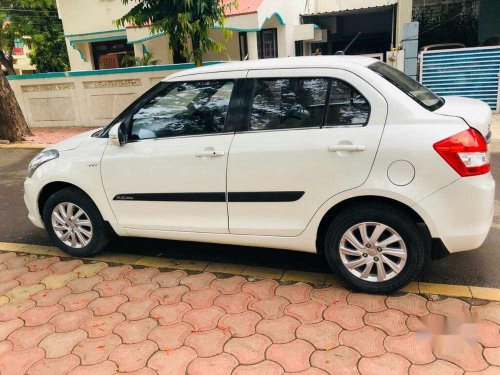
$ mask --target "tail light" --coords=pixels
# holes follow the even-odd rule
[[[434,144],[434,148],[445,161],[462,177],[474,176],[484,174],[490,172],[490,157],[487,144],[481,133],[476,130],[471,128],[471,129],[461,132]]]

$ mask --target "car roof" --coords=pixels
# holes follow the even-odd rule
[[[215,73],[248,70],[264,70],[302,68],[351,68],[355,66],[365,67],[379,60],[373,58],[361,56],[347,56],[337,55],[335,56],[316,56],[263,59],[246,61],[222,62],[219,64],[214,64],[192,69],[188,69],[175,73],[164,79],[164,81],[179,77],[209,73]]]

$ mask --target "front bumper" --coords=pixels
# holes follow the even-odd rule
[[[26,206],[28,210],[28,218],[35,226],[40,228],[44,228],[44,224],[39,210],[38,203],[38,199],[40,192],[41,188],[36,183],[34,179],[27,178],[24,183],[24,201]]]
[[[423,211],[432,223],[432,234],[434,238],[439,238],[450,253],[475,249],[481,246],[487,237],[493,221],[494,209],[495,182],[489,172],[488,174],[478,176],[461,178],[418,203],[416,208]]]

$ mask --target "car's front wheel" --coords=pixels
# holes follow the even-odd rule
[[[415,278],[421,272],[427,243],[422,232],[413,219],[403,211],[395,207],[387,206],[368,205],[352,207],[338,214],[331,223],[325,238],[325,253],[330,266],[339,272],[351,287],[358,290],[371,293],[389,293],[402,288]]]
[[[48,199],[43,209],[43,218],[46,230],[54,243],[60,248],[71,256],[82,257],[87,257],[98,252],[104,248],[108,241],[107,229],[104,221],[99,211],[91,199],[83,192],[75,188],[66,188],[55,193]]]

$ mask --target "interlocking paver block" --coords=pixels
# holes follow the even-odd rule
[[[493,365],[500,366],[500,347],[497,347],[493,348],[485,348],[483,353],[486,360],[489,364]]]
[[[387,297],[386,302],[387,307],[393,309],[399,310],[408,315],[412,315],[423,316],[428,314],[429,312],[427,309],[427,300],[423,297],[412,293],[408,293],[401,296],[391,296]]]
[[[149,298],[152,292],[159,288],[159,284],[151,282],[147,282],[149,283],[144,283],[127,287],[121,290],[121,295],[122,294],[128,297],[129,301],[138,301],[143,300]]]
[[[386,309],[385,301],[386,297],[379,295],[373,295],[361,293],[351,293],[347,296],[347,300],[349,304],[356,305],[362,308],[368,312],[378,312],[382,311]]]
[[[40,258],[32,260],[25,264],[26,268],[27,266],[30,271],[37,271],[44,270],[48,268],[55,263],[59,262],[59,257],[49,257],[45,258]]]
[[[114,295],[114,296],[98,298],[92,301],[88,306],[94,313],[96,315],[107,315],[116,312],[121,305],[128,301],[126,296],[122,295]]]
[[[250,282],[245,283],[242,287],[242,291],[246,292],[258,299],[266,299],[271,298],[275,296],[275,291],[279,284],[274,280],[267,279],[263,280]]]
[[[41,280],[48,276],[52,274],[52,271],[47,269],[42,269],[44,270],[35,271],[24,273],[24,274],[17,277],[17,279],[20,283],[20,285],[24,285],[26,286],[31,285],[38,284],[42,281]]]
[[[71,353],[76,344],[87,338],[87,333],[81,329],[76,330],[63,333],[53,333],[44,338],[41,342],[39,346],[44,349],[46,354],[45,358],[59,358],[67,355]]]
[[[7,292],[12,289],[20,285],[19,281],[18,281],[14,279],[3,282],[0,282],[0,296],[2,296]]]
[[[216,289],[222,294],[235,294],[241,291],[242,286],[248,281],[240,276],[233,276],[228,278],[220,278],[216,279],[211,283],[210,288]]]
[[[464,301],[454,298],[446,298],[441,300],[435,301],[428,301],[427,306],[428,310],[432,313],[447,316],[452,316],[463,321],[471,316],[470,309],[470,305]]]
[[[384,343],[384,339],[387,335],[382,331],[374,327],[366,326],[365,327],[352,331],[342,331],[339,336],[339,341],[342,345],[350,347],[356,350],[364,357],[372,357],[380,355],[385,352]]]
[[[276,288],[275,292],[277,296],[283,297],[287,299],[292,303],[297,304],[295,303],[300,303],[307,302],[310,298],[310,293],[313,288],[309,285],[304,283],[297,283],[290,285],[281,285]]]
[[[0,284],[1,284],[14,279],[28,271],[28,267],[17,267],[19,268],[3,270],[0,273]]]
[[[196,352],[191,348],[185,346],[171,351],[160,351],[154,354],[148,361],[148,367],[149,367],[157,371],[158,375],[185,375],[188,366],[191,361],[197,357]]]
[[[106,263],[102,262],[97,262],[95,263],[83,264],[75,268],[73,271],[77,274],[79,278],[86,278],[91,277],[97,275],[100,271],[108,266]]]
[[[276,363],[268,360],[267,360],[260,363],[252,365],[240,365],[233,371],[232,375],[260,375],[264,374],[269,375],[280,375],[284,373],[284,371],[282,367]]]
[[[191,334],[193,330],[192,326],[184,322],[182,322],[177,324],[168,326],[159,326],[152,330],[148,337],[152,341],[156,342],[160,350],[169,351],[179,348],[183,345],[186,337]]]
[[[151,317],[155,320],[161,325],[170,325],[180,323],[187,312],[191,310],[191,306],[184,302],[180,302],[172,305],[162,305],[155,308],[151,311]]]
[[[93,288],[93,290],[97,291],[101,297],[108,297],[117,295],[121,293],[123,289],[130,286],[131,284],[130,280],[124,279],[119,279],[115,280],[111,280],[103,281],[97,284]]]
[[[357,363],[361,356],[357,351],[345,346],[341,346],[329,351],[315,351],[311,356],[310,362],[312,366],[325,370],[330,374],[341,375],[358,375]]]
[[[165,305],[174,304],[180,302],[184,294],[189,291],[189,288],[185,286],[174,286],[172,287],[168,287],[156,289],[151,295],[151,299],[158,301],[161,305]]]
[[[28,370],[27,375],[53,375],[66,374],[73,369],[78,366],[80,361],[78,357],[74,354],[70,354],[63,357],[50,359],[42,359],[37,362]]]
[[[159,273],[159,270],[154,268],[145,268],[143,269],[135,269],[131,270],[126,273],[125,273],[124,277],[129,280],[134,284],[139,284],[148,282],[152,281],[150,280]]]
[[[115,348],[110,354],[109,359],[117,364],[119,372],[129,372],[138,370],[144,367],[146,363],[153,353],[158,350],[157,344],[152,341],[147,340],[139,343],[129,344],[122,344]]]
[[[21,314],[35,306],[35,302],[31,300],[26,300],[19,303],[10,303],[0,306],[0,322],[3,322],[14,319],[20,316]]]
[[[309,359],[311,354],[315,349],[309,342],[299,339],[297,339],[285,344],[274,344],[270,345],[266,352],[266,358],[280,364],[287,372],[294,372],[303,371],[310,367]]]
[[[34,307],[31,309],[24,312],[19,317],[25,321],[25,326],[38,326],[46,323],[54,316],[59,313],[63,311],[63,307],[60,305],[53,305],[49,306],[39,307]]]
[[[489,320],[494,322],[500,325],[500,302],[491,302],[487,304],[482,306],[471,306],[471,313],[479,319]]]
[[[158,301],[148,300],[144,300],[146,301],[127,302],[123,304],[118,308],[118,312],[123,313],[128,320],[140,320],[148,317],[152,309],[158,305]]]
[[[440,360],[437,360],[429,364],[421,365],[411,365],[409,372],[409,375],[432,375],[436,374],[437,375],[441,374],[452,375],[463,375],[463,370],[453,364],[449,362]]]
[[[188,375],[204,375],[208,374],[213,375],[224,375],[231,374],[232,370],[238,366],[237,360],[231,355],[226,353],[223,353],[212,357],[206,358],[199,357],[193,360],[189,365],[187,372]]]
[[[371,313],[365,313],[364,320],[365,324],[378,328],[382,330],[386,333],[391,336],[396,336],[406,334],[409,330],[406,324],[407,316],[398,310],[391,309],[387,309],[381,312]]]
[[[103,277],[104,280],[108,281],[122,279],[125,274],[133,269],[132,266],[128,265],[121,265],[119,266],[107,267],[103,269],[99,272],[99,276]]]
[[[11,258],[13,258],[17,257],[17,254],[13,252],[6,252],[4,253],[0,253],[0,263],[2,264]],[[1,245],[2,250],[4,249],[3,245],[2,247]],[[1,242],[0,245],[2,244]]]
[[[109,335],[104,337],[98,338],[92,338],[86,339],[77,344],[73,350],[73,353],[79,356],[81,360],[81,365],[89,365],[101,363],[107,359],[111,351],[121,344],[120,336],[114,335]]]
[[[75,330],[79,328],[82,323],[93,316],[91,309],[83,309],[78,311],[70,312],[61,312],[53,317],[49,322],[55,326],[57,332],[66,332]]]
[[[157,321],[151,318],[147,318],[142,320],[132,321],[124,321],[118,325],[114,328],[114,333],[120,336],[124,344],[138,343],[142,341],[146,340],[150,332],[158,325]]]
[[[303,324],[299,326],[296,332],[296,336],[309,342],[317,349],[324,350],[329,350],[339,346],[339,335],[342,330],[340,326],[335,323],[328,321],[320,321],[322,322],[311,324]]]
[[[235,356],[240,364],[255,364],[264,360],[266,350],[272,343],[269,338],[260,334],[256,334],[245,338],[233,338],[228,341],[224,347],[224,351]]]
[[[500,326],[493,322],[486,320],[482,320],[473,325],[472,329],[476,331],[477,340],[485,347],[500,347]]]
[[[13,269],[25,266],[26,264],[27,263],[38,258],[34,255],[31,255],[27,256],[19,256],[8,259],[2,263],[8,268],[6,269]]]
[[[114,362],[110,361],[105,361],[92,365],[82,366],[78,366],[71,371],[70,371],[68,375],[112,375],[116,374],[118,370],[117,366]]]
[[[25,374],[30,367],[35,363],[40,360],[44,357],[44,351],[40,348],[33,348],[28,350],[18,351],[11,351],[5,352],[0,355],[0,373],[3,375],[20,375]]]
[[[191,290],[199,290],[208,288],[212,282],[217,277],[213,274],[208,272],[203,272],[203,273],[191,275],[185,277],[181,279],[180,284],[187,286]]]
[[[192,310],[185,313],[183,320],[188,323],[193,327],[195,331],[203,331],[210,330],[216,328],[219,320],[226,313],[221,308],[214,306],[208,308]]]
[[[118,313],[114,313],[109,315],[92,317],[82,322],[81,327],[83,329],[88,333],[89,338],[95,338],[104,337],[110,335],[118,324],[122,323],[126,319],[122,314]]]
[[[65,286],[72,280],[77,278],[77,274],[73,272],[67,272],[69,273],[59,274],[53,274],[46,277],[40,282],[45,285],[47,289],[57,289],[61,288]]]
[[[177,286],[179,285],[181,279],[185,278],[187,275],[186,271],[180,270],[176,270],[174,271],[166,272],[162,272],[158,274],[152,278],[152,281],[157,283],[161,286],[159,287],[165,288]]]
[[[387,351],[397,354],[404,357],[414,364],[426,364],[435,360],[432,350],[431,340],[428,338],[419,337],[415,332],[410,332],[401,336],[388,336],[385,340],[384,345]]]
[[[218,297],[214,300],[214,305],[223,308],[228,314],[235,313],[240,313],[246,311],[248,307],[249,302],[253,300],[253,296],[244,292],[240,292],[235,294],[229,295],[222,295]]]
[[[289,301],[283,297],[275,296],[275,297],[263,299],[255,299],[249,302],[248,309],[249,309],[258,313],[265,319],[275,319],[280,317],[284,315],[285,309],[289,303]]]
[[[235,337],[246,337],[252,335],[256,333],[256,326],[258,322],[262,319],[260,315],[254,312],[250,311],[246,311],[242,313],[232,314],[226,314],[219,320],[218,327],[226,331],[230,332],[231,335]]]
[[[21,302],[30,298],[38,292],[45,289],[45,286],[42,284],[35,284],[33,285],[28,285],[26,286],[22,285],[10,290],[5,294],[9,299],[11,303],[17,303]]]
[[[13,318],[13,319],[5,321],[6,322],[0,322],[0,342],[6,339],[11,333],[20,328],[24,325],[24,323],[21,319],[17,318]]]
[[[42,340],[49,335],[54,332],[55,328],[50,324],[46,324],[36,327],[23,327],[18,329],[9,335],[8,339],[13,345],[13,350],[17,351],[22,350],[31,349],[37,347]]]
[[[361,328],[365,325],[363,319],[365,314],[365,310],[357,306],[349,305],[344,306],[333,306],[328,308],[324,311],[323,315],[325,319],[339,324],[343,328],[349,330],[353,330]]]
[[[12,346],[13,346],[11,342],[9,341],[0,341],[0,355],[4,353],[12,350]]]
[[[320,322],[323,318],[323,311],[325,310],[326,306],[320,302],[311,300],[306,302],[293,304],[288,305],[285,310],[285,313],[299,320],[303,323],[315,323]]]
[[[371,358],[367,358],[363,357],[360,361],[358,367],[362,375],[378,375],[382,374],[387,375],[404,375],[408,374],[408,370],[410,366],[410,362],[404,358],[395,354],[391,353],[386,353],[380,356]]]
[[[83,261],[79,259],[72,259],[74,260],[70,260],[60,261],[55,263],[50,266],[49,269],[53,271],[54,274],[63,274],[68,273],[72,271],[77,267],[84,263],[83,262]]]
[[[291,341],[295,339],[295,335],[297,328],[300,324],[298,320],[289,316],[285,315],[277,319],[263,320],[258,323],[256,327],[256,332],[264,335],[270,338],[273,343],[286,343]]]
[[[64,306],[65,311],[74,311],[82,309],[87,307],[89,303],[98,298],[99,294],[94,291],[90,291],[84,293],[74,294],[70,294],[62,298],[59,302],[60,305]]]
[[[94,287],[94,286],[103,281],[103,277],[96,275],[91,277],[83,278],[79,278],[73,279],[67,283],[67,286],[71,289],[73,293],[83,293],[91,291]],[[73,272],[72,272],[72,274],[77,274]]]
[[[231,335],[230,333],[221,329],[217,328],[212,330],[199,332],[194,332],[189,335],[185,340],[185,345],[193,348],[200,357],[211,357],[222,353],[223,351],[224,344],[230,339]]]
[[[220,294],[220,292],[214,289],[200,289],[202,290],[189,291],[183,295],[182,300],[183,301],[191,305],[192,308],[195,309],[207,308],[213,305],[214,301]]]
[[[8,304],[10,301],[9,297],[5,296],[0,296],[0,306]]]
[[[434,349],[434,353],[437,358],[453,363],[467,371],[480,371],[485,369],[488,365],[482,354],[482,348],[480,344],[476,343],[470,343],[460,336],[438,336],[435,338]]]
[[[58,303],[62,298],[71,293],[70,289],[66,287],[61,288],[57,289],[42,290],[37,293],[30,298],[35,301],[37,306],[48,306],[53,305]]]

